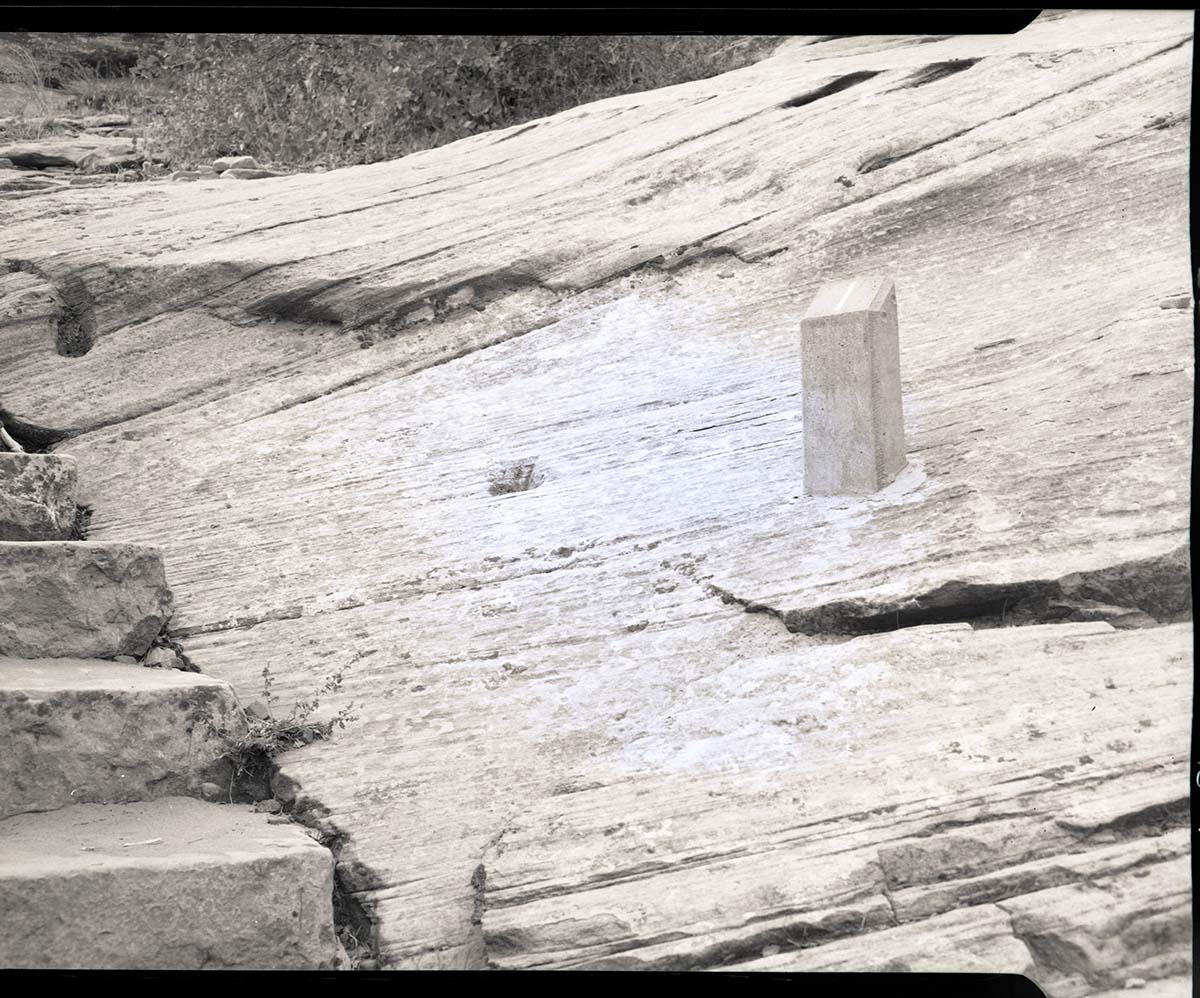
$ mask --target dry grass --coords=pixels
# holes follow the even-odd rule
[[[0,38],[0,138],[12,141],[31,140],[72,130],[61,121],[65,115],[95,113],[105,111],[128,111],[139,104],[138,93],[145,85],[126,77],[105,77],[96,67],[80,62],[60,63],[54,67],[53,80],[47,75],[47,71],[27,47]]]
[[[38,63],[24,47],[0,41],[0,117],[10,119],[0,126],[0,133],[15,139],[37,138],[46,133],[54,119],[65,107],[67,98],[46,87],[46,82]]]

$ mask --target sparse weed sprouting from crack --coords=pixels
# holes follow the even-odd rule
[[[349,970],[379,970],[379,953],[372,924],[353,897],[343,886],[340,876],[335,875],[333,898],[334,919],[337,935],[341,942],[346,955]]]
[[[90,532],[90,525],[93,514],[93,508],[85,504],[77,503],[72,524],[71,535],[71,540],[86,540]]]
[[[334,672],[307,698],[296,702],[286,717],[276,718],[271,708],[273,679],[269,667],[263,666],[263,711],[256,713],[247,712],[247,726],[244,732],[235,733],[209,719],[209,726],[229,745],[223,757],[232,765],[229,796],[232,803],[235,785],[243,787],[252,796],[258,787],[268,792],[273,759],[285,751],[331,737],[334,729],[343,729],[359,717],[354,712],[354,703],[347,703],[329,720],[317,721],[312,719],[323,695],[335,693],[340,689],[348,666]]]

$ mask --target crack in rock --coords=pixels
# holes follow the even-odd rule
[[[845,90],[878,75],[880,71],[868,71],[864,70],[842,76],[835,79],[823,86],[795,97],[778,105],[780,109],[798,108]]]
[[[977,583],[952,580],[915,597],[886,599],[855,598],[833,601],[810,608],[788,610],[736,595],[712,583],[706,584],[709,592],[729,604],[740,605],[749,613],[764,613],[781,621],[789,632],[810,635],[837,635],[850,637],[931,624],[967,622],[976,629],[1067,622],[1106,621],[1118,629],[1133,629],[1191,619],[1190,549],[1186,544],[1164,555],[1126,562],[1096,570],[1070,573],[1054,580],[1030,580],[1005,583]]]

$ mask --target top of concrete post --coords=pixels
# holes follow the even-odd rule
[[[865,311],[884,311],[887,307],[888,298],[894,295],[894,281],[884,276],[865,276],[830,283],[823,286],[813,300],[803,319],[813,319],[842,314]]]

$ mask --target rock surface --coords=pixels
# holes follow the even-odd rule
[[[220,173],[221,179],[238,179],[243,180],[264,179],[286,175],[275,171],[258,168],[229,168]]]
[[[1131,979],[1152,980],[1187,974],[1192,971],[1192,893],[1190,885],[1191,859],[1186,853],[1179,858],[1141,868],[1123,876],[1061,886],[1001,903],[1000,907],[1010,913],[1013,932],[1025,941],[1046,971],[1041,976],[1046,989],[1062,995],[1086,995],[1097,989],[1120,987]]]
[[[159,550],[143,545],[90,542],[37,542],[0,544],[0,655],[21,658],[113,658],[119,655],[143,655],[172,614],[172,595],[165,582],[163,562]]]
[[[0,453],[0,541],[66,540],[71,538],[76,511],[77,478],[74,458],[64,455]]]
[[[911,971],[929,973],[1017,974],[1037,978],[1036,965],[1026,944],[1014,935],[1008,914],[994,904],[963,909],[933,918],[926,922],[899,927],[785,953],[770,953],[762,958],[727,968],[738,971],[890,973]],[[767,946],[767,950],[779,950],[778,946]]]
[[[15,968],[166,970],[228,969],[331,970],[336,951],[332,920],[332,863],[330,853],[293,824],[271,825],[249,807],[218,806],[182,797],[122,806],[82,805],[52,812],[11,817],[0,824],[0,966]]]
[[[1186,208],[1193,21],[1187,12],[1048,12],[1018,36],[794,39],[760,64],[705,81],[600,102],[389,163],[280,179],[274,185],[125,185],[27,196],[5,203],[0,255],[36,261],[56,289],[77,278],[88,290],[95,342],[85,357],[36,348],[33,323],[0,324],[0,346],[22,351],[0,376],[4,403],[54,425],[89,428],[61,447],[79,460],[100,537],[135,536],[164,546],[187,654],[253,699],[265,665],[285,707],[345,667],[345,685],[321,711],[356,701],[361,719],[283,760],[297,808],[348,839],[338,861],[345,886],[375,922],[385,966],[720,966],[904,928],[888,896],[902,897],[914,919],[1040,896],[1048,920],[1061,902],[1048,892],[1111,870],[1119,886],[1135,874],[1105,850],[1182,826],[1191,673],[1188,560],[1194,365]],[[908,467],[888,489],[860,501],[805,499],[802,494],[799,318],[822,283],[861,272],[896,279]],[[1165,963],[1120,933],[1091,989],[1116,981],[1124,961],[1179,981],[1176,920],[1161,935]],[[1035,978],[1053,988],[1081,988],[1064,952],[1036,964]],[[73,213],[50,227],[38,197]],[[1075,614],[1153,625],[1068,622]]]
[[[1190,648],[1190,626],[1124,632],[1101,623],[974,631],[966,624],[920,628],[744,659],[715,639],[702,648],[635,637],[612,649],[617,660],[602,667],[577,646],[574,661],[596,678],[569,691],[552,661],[520,657],[525,669],[505,683],[509,711],[520,709],[527,729],[542,732],[553,717],[560,730],[540,751],[575,766],[549,787],[528,773],[525,788],[498,817],[499,831],[478,853],[487,873],[481,940],[497,965],[695,969],[744,960],[772,944],[785,950],[1006,899],[1100,875],[1138,876],[1138,869],[1179,856],[1156,839],[1133,857],[1084,859],[1099,831],[1186,824],[1186,767],[1182,765],[1190,708],[1179,693]],[[504,746],[481,725],[467,732],[455,716],[460,744],[489,744],[492,758],[529,758],[532,749],[514,734]],[[1104,824],[1085,830],[1062,827],[1061,815],[1102,800],[1109,806]],[[1130,662],[1140,663],[1113,691],[1104,684]],[[428,669],[421,682],[462,686]],[[1026,663],[1018,686],[1008,677],[1014,660]],[[668,646],[686,658],[676,666],[665,660]],[[994,709],[997,687],[1007,689],[1004,709]]]
[[[212,162],[211,167],[214,171],[221,173],[237,169],[244,169],[255,170],[259,169],[259,164],[253,156],[220,157]]]
[[[5,750],[0,756],[0,818],[29,811],[43,811],[86,802],[120,803],[182,795],[202,795],[201,785],[212,780],[229,787],[231,766],[222,757],[228,747],[212,726],[237,734],[246,726],[228,683],[176,670],[160,671],[102,661],[0,659],[0,725],[5,733]]]
[[[17,166],[36,168],[59,166],[80,167],[90,157],[94,157],[93,162],[123,161],[134,156],[136,143],[130,138],[95,135],[78,135],[69,137],[57,137],[0,145],[0,156],[8,159]]]
[[[218,175],[214,172],[208,172],[196,170],[179,170],[171,172],[168,176],[168,179],[173,182],[188,181],[194,181],[204,179],[217,179]]]

